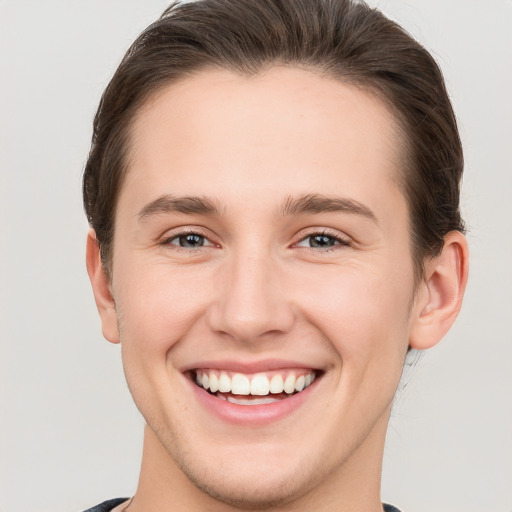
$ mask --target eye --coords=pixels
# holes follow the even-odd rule
[[[164,240],[163,245],[175,245],[187,249],[195,249],[200,248],[206,246],[210,246],[215,245],[204,236],[198,233],[192,232],[175,235]]]
[[[327,250],[339,245],[348,246],[351,244],[346,240],[338,236],[336,236],[326,233],[314,233],[302,239],[297,245],[298,247],[302,247]]]

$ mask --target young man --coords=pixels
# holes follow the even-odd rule
[[[384,442],[391,405],[408,349],[426,349],[440,341],[458,314],[467,278],[467,248],[458,206],[462,156],[456,124],[438,67],[425,50],[379,12],[345,0],[236,0],[206,0],[172,7],[133,44],[105,92],[96,117],[93,144],[84,176],[84,201],[91,228],[87,245],[87,265],[106,340],[121,344],[125,374],[135,402],[147,422],[139,485],[134,498],[113,500],[90,510],[140,511],[333,510],[376,512],[394,508],[380,503],[380,477]]]

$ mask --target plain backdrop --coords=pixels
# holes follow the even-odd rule
[[[89,146],[92,120],[100,95],[128,46],[140,31],[160,14],[167,2],[160,0],[40,0],[0,0],[0,251],[0,512],[77,512],[108,498],[131,495],[135,490],[141,454],[143,420],[131,402],[122,371],[119,348],[103,340],[84,264],[84,251],[87,226],[81,203],[81,174]],[[471,274],[464,307],[456,326],[439,346],[423,354],[416,366],[407,369],[391,419],[384,466],[383,498],[409,512],[512,512],[512,504],[512,28],[512,3],[508,0],[375,0],[371,2],[402,24],[434,54],[443,69],[459,122],[466,160],[462,207],[469,227]]]

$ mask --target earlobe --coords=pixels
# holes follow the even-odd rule
[[[108,276],[102,264],[101,259],[98,241],[94,230],[90,229],[87,237],[86,260],[86,264],[94,295],[97,308],[101,319],[103,336],[109,341],[113,343],[119,343],[119,334],[115,302],[111,290],[111,284]]]
[[[468,276],[468,248],[465,236],[457,231],[452,231],[446,235],[443,249],[439,255],[426,262],[424,279],[417,292],[413,314],[409,343],[412,348],[421,350],[429,348],[437,344],[450,329],[460,310]]]

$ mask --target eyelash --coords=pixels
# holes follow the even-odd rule
[[[189,230],[185,230],[174,234],[170,236],[165,238],[160,244],[166,246],[173,245],[176,249],[188,251],[192,250],[197,251],[205,249],[203,245],[195,248],[194,247],[190,248],[184,247],[178,244],[173,244],[172,242],[186,236],[193,235],[200,237],[205,241],[209,242],[206,247],[216,246],[217,244],[211,242],[207,235],[201,232],[197,229],[191,229]]]
[[[350,247],[351,243],[348,239],[341,237],[338,233],[325,229],[312,232],[301,238],[294,246],[299,247],[317,252],[329,252],[337,250],[341,247]],[[188,252],[192,250],[197,252],[202,250],[206,247],[219,246],[211,241],[206,234],[197,229],[191,229],[176,233],[162,240],[161,245],[166,246],[173,245],[178,250],[183,250]],[[205,240],[209,243],[207,246],[202,245],[198,247],[184,247],[178,244],[172,242],[188,235],[194,235],[203,239],[203,245]],[[328,238],[334,241],[333,245],[325,247],[317,247],[319,248],[297,245],[315,237],[323,237]]]
[[[331,246],[324,248],[319,246],[318,250],[313,247],[307,247],[301,246],[306,249],[313,250],[316,252],[329,252],[337,250],[341,247],[349,247],[352,245],[348,239],[342,237],[337,233],[331,231],[327,229],[322,229],[322,230],[310,233],[300,239],[298,243],[317,237],[325,237],[330,239],[336,242]],[[293,245],[297,245],[297,243]]]

